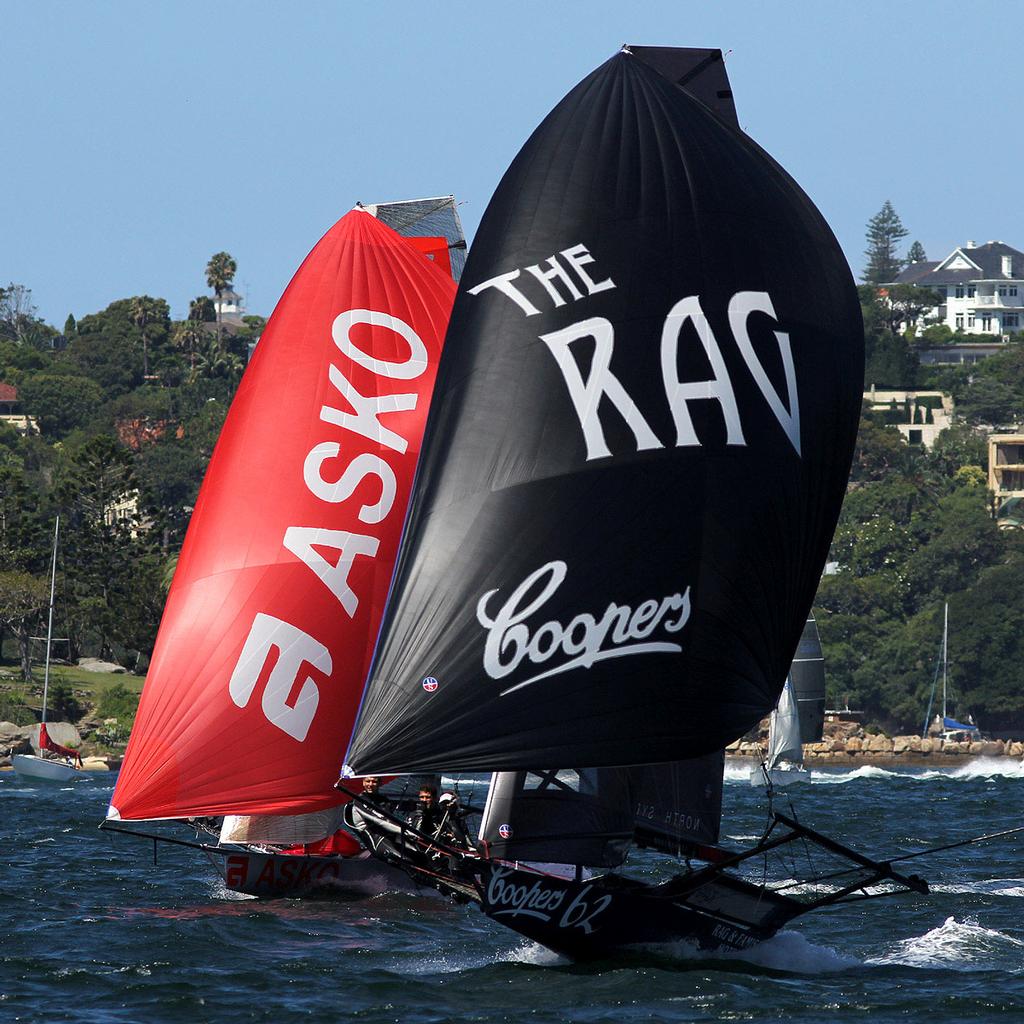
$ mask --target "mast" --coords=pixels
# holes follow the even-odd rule
[[[943,643],[942,655],[943,671],[943,703],[942,707],[943,725],[945,728],[945,720],[947,716],[947,676],[948,654],[948,601],[944,605],[944,620]]]
[[[54,540],[51,571],[51,582],[49,604],[44,676],[44,687],[41,725],[45,725],[47,720],[47,708],[48,686],[54,607],[55,581],[60,515],[56,519],[54,534]]]

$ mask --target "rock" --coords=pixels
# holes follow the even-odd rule
[[[990,741],[982,741],[981,744],[983,756],[990,757],[994,757],[1003,756],[1004,750],[1004,743],[1000,740],[994,740]]]
[[[919,750],[920,741],[918,737],[902,736],[898,736],[893,739],[893,754],[902,754],[912,749],[912,741],[917,740]]]
[[[847,745],[849,740],[841,736],[837,736],[836,738],[832,739],[829,745],[829,751],[836,753],[845,753],[847,749]]]
[[[90,756],[83,758],[82,766],[84,770],[91,771],[109,771],[110,769],[106,758],[98,756]]]
[[[856,753],[861,751],[862,747],[862,742],[861,738],[855,736],[846,740],[845,745],[845,751],[848,753]]]
[[[4,721],[0,723],[0,748],[27,737],[30,731],[34,727],[28,726],[19,726],[10,722]]]
[[[922,754],[930,754],[937,749],[935,740],[929,737],[920,739],[919,749]]]
[[[983,756],[985,752],[984,748],[986,744],[980,741],[972,741],[966,744],[968,748],[967,752],[973,756]],[[960,745],[962,749],[965,744],[962,743]]]
[[[78,666],[87,671],[99,673],[113,673],[122,674],[127,672],[126,668],[115,663],[109,662],[96,658],[87,657],[78,659]]]
[[[725,749],[727,753],[734,753],[738,751],[741,744],[741,740],[736,740],[728,745]]]
[[[891,753],[893,748],[892,740],[884,735],[879,734],[871,737],[868,741],[866,749],[872,753]]]
[[[1024,743],[1018,741],[1014,741],[1009,744],[1007,752],[1008,756],[1015,757],[1024,757]]]

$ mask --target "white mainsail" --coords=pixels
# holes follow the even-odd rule
[[[766,767],[770,770],[776,768],[783,761],[802,765],[803,757],[797,703],[794,695],[791,678],[787,676],[786,682],[776,707],[772,713],[769,728],[769,748]]]

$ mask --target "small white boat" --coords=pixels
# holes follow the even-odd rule
[[[775,709],[772,713],[769,728],[769,751],[765,762],[752,768],[750,774],[750,785],[759,786],[769,782],[773,786],[784,786],[799,782],[810,781],[811,773],[803,764],[803,756],[798,709],[791,678],[787,677],[786,683]]]
[[[75,767],[59,760],[48,759],[31,754],[17,754],[12,756],[12,766],[19,778],[28,781],[64,782],[78,779],[83,776],[83,772]]]
[[[773,787],[782,787],[798,782],[809,782],[811,773],[804,765],[791,762],[781,762],[772,768],[757,766],[751,770],[750,779],[752,785],[757,786],[764,785],[767,777]]]
[[[32,754],[12,754],[12,767],[20,779],[28,781],[66,782],[81,777],[81,772],[72,759],[80,765],[81,761],[78,752],[53,741],[50,737],[47,728],[47,705],[53,623],[54,599],[60,516],[55,522],[46,648],[42,716],[38,737],[34,745],[39,751],[39,756]],[[44,751],[49,751],[61,759],[45,758]]]

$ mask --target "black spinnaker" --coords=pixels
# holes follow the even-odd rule
[[[636,50],[620,52],[574,88],[542,123],[506,173],[484,216],[462,278],[444,350],[392,592],[348,759],[356,774],[633,765],[714,753],[753,726],[776,702],[807,617],[844,493],[860,409],[863,339],[857,292],[838,244],[817,209],[786,172],[736,127],[726,87],[704,92],[718,112],[676,82],[721,60],[720,51]]]

